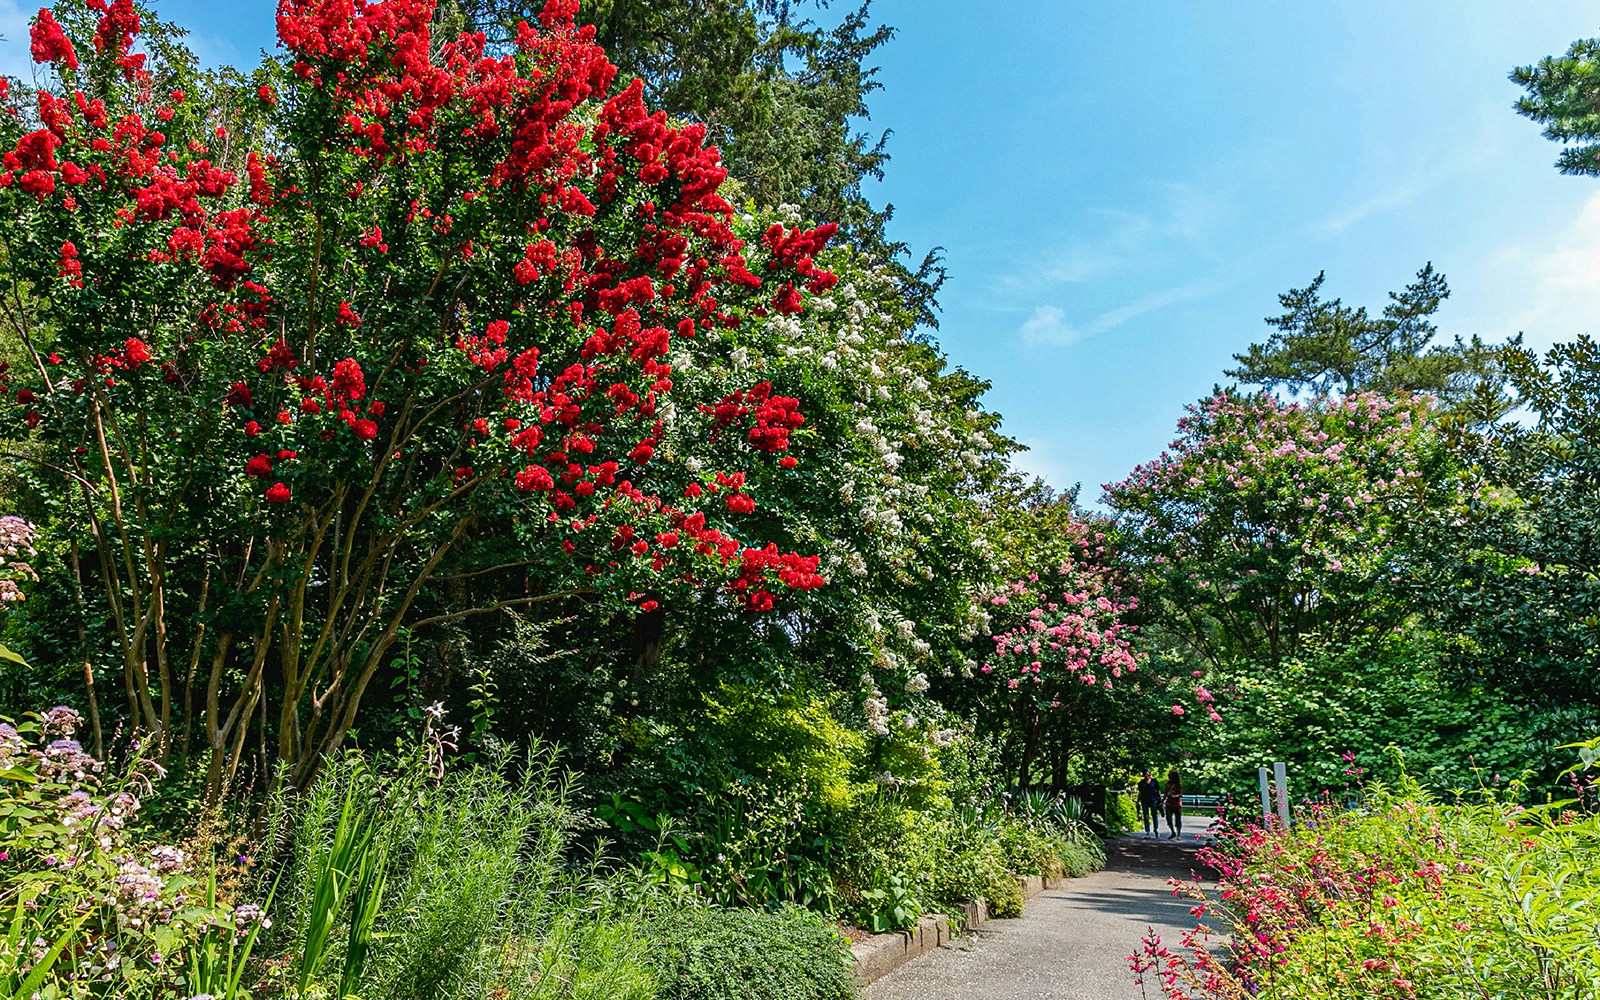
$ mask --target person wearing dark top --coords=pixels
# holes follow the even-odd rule
[[[1179,839],[1182,834],[1182,785],[1177,769],[1171,769],[1168,774],[1164,791],[1166,821],[1170,832],[1168,839]]]
[[[1155,836],[1159,833],[1162,799],[1160,785],[1150,770],[1146,770],[1137,787],[1137,802],[1139,815],[1146,839]]]

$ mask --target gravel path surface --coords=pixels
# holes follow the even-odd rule
[[[1172,897],[1165,879],[1171,876],[1189,877],[1199,840],[1190,834],[1181,843],[1125,837],[1108,845],[1108,869],[1029,899],[1021,919],[991,921],[952,947],[940,948],[878,981],[865,991],[864,1000],[1138,1000],[1142,992],[1132,983],[1126,960],[1148,927],[1154,926],[1170,944],[1189,923],[1189,901]],[[1189,827],[1204,827],[1204,819]]]

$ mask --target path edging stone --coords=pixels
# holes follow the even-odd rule
[[[964,934],[989,922],[988,902],[980,898],[960,905],[960,913],[951,915],[931,914],[922,917],[914,929],[877,934],[855,943],[851,949],[854,960],[854,974],[858,985],[867,986],[935,948],[948,946]],[[1066,884],[1067,878],[1026,876],[1018,879],[1024,898],[1031,898],[1046,890],[1059,888]]]

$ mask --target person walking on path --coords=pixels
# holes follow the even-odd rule
[[[1162,799],[1160,783],[1147,768],[1137,786],[1137,805],[1145,837],[1150,838],[1159,834]]]
[[[1170,832],[1168,840],[1181,838],[1183,818],[1182,786],[1178,771],[1174,768],[1169,771],[1164,789],[1166,821]]]

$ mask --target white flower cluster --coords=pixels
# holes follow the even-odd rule
[[[981,576],[992,557],[983,539],[952,536],[963,520],[951,508],[971,501],[975,476],[1000,464],[995,416],[952,396],[938,359],[907,328],[892,272],[849,263],[837,268],[841,283],[825,294],[808,296],[799,315],[776,313],[690,339],[674,337],[668,358],[684,397],[712,402],[766,379],[781,393],[800,396],[807,421],[792,452],[836,502],[824,502],[814,523],[795,513],[788,525],[799,549],[821,555],[824,576],[858,596],[859,646],[871,668],[863,710],[871,730],[880,736],[901,728],[891,720],[890,702],[924,695],[934,674],[952,675],[956,661],[943,662],[946,642],[980,635],[987,624],[969,600],[946,585]],[[713,463],[699,463],[712,418],[702,407],[684,405],[660,412],[666,431],[657,453],[701,477]],[[950,606],[949,615],[922,628],[897,604],[906,590],[919,590]],[[780,208],[776,218],[789,228],[806,224],[806,211],[793,205]],[[772,219],[771,215],[742,219],[743,235],[753,241]],[[719,437],[719,446],[748,447],[737,435]]]
[[[887,701],[875,686],[870,695],[863,701],[862,710],[867,722],[869,731],[877,735],[888,735],[890,731],[888,724],[889,712]]]

